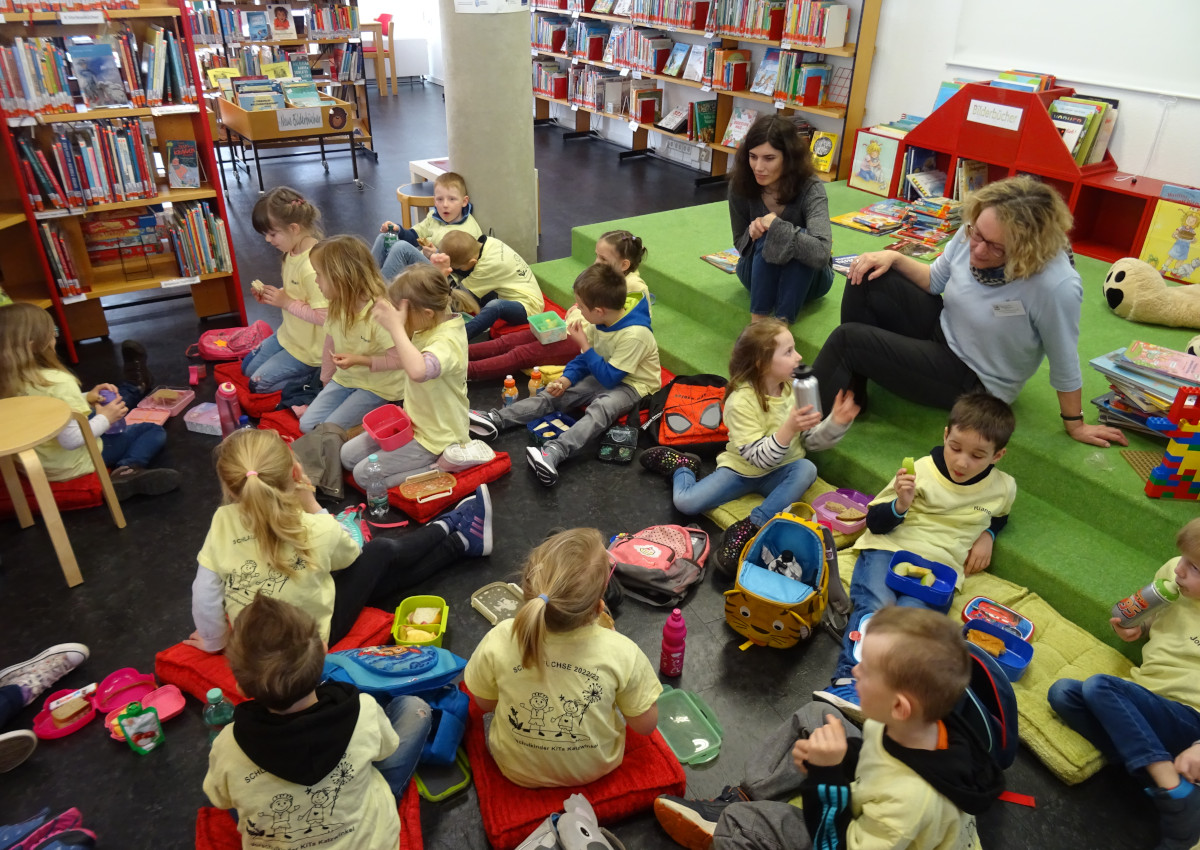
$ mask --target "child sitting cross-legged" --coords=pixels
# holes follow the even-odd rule
[[[924,602],[911,595],[897,595],[885,582],[894,552],[904,550],[951,567],[957,572],[957,587],[961,587],[964,577],[989,567],[995,536],[1005,527],[1017,491],[1013,477],[995,468],[1015,427],[1015,418],[1007,402],[984,392],[962,395],[953,406],[943,436],[943,444],[915,462],[914,470],[899,469],[891,483],[872,501],[866,517],[867,530],[853,545],[857,553],[849,595],[853,606],[830,687],[813,693],[816,699],[828,702],[855,719],[859,711],[855,680],[851,678],[853,637],[864,618],[886,605],[926,607]]]
[[[493,236],[472,237],[466,231],[453,231],[445,234],[440,245],[440,251],[429,259],[446,273],[452,272],[458,284],[473,295],[480,305],[479,312],[466,323],[466,332],[468,341],[488,330],[498,319],[515,326],[528,324],[528,317],[544,311],[545,300],[533,273],[524,259],[512,248]]]
[[[942,850],[977,847],[975,815],[985,810],[1003,789],[1002,771],[976,735],[954,711],[971,678],[969,652],[959,630],[948,618],[929,610],[889,606],[873,617],[863,638],[861,662],[854,668],[866,720],[860,736],[832,706],[810,702],[768,735],[760,757],[747,761],[747,778],[739,787],[728,787],[716,801],[697,801],[664,795],[654,802],[658,821],[675,841],[694,850],[779,850],[895,848]],[[803,799],[803,809],[784,802],[798,791]]]
[[[431,725],[431,709],[419,696],[397,696],[383,709],[376,700],[346,683],[320,683],[327,651],[315,620],[297,607],[261,594],[242,613],[235,625],[227,654],[240,693],[250,698],[235,708],[233,720],[213,741],[203,788],[212,803],[221,808],[236,810],[243,848],[296,846],[305,838],[327,848],[393,848],[398,845],[401,826],[396,804],[416,766]]]
[[[471,431],[488,440],[495,438],[500,430],[529,422],[557,411],[567,411],[587,405],[586,412],[576,423],[544,447],[528,447],[527,462],[544,486],[553,486],[559,480],[558,466],[567,458],[580,452],[589,440],[602,434],[616,419],[634,406],[642,396],[659,389],[661,382],[658,348],[651,326],[648,301],[642,293],[628,292],[624,276],[608,265],[595,264],[583,270],[573,284],[581,317],[568,328],[569,335],[581,352],[567,364],[561,377],[547,383],[545,391],[497,411],[470,411]]]
[[[438,175],[434,182],[434,209],[409,230],[389,220],[383,223],[370,249],[386,281],[390,281],[410,265],[426,262],[430,256],[438,250],[446,233],[460,229],[476,240],[484,234],[473,216],[473,207],[469,200],[465,178],[453,171]],[[399,237],[389,248],[387,236],[390,232]]]

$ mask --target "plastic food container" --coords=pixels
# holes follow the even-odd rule
[[[144,708],[151,707],[156,709],[160,722],[172,719],[180,714],[185,706],[185,699],[176,685],[168,684],[149,692],[143,699],[138,700]],[[125,741],[125,735],[118,722],[119,715],[126,709],[127,703],[108,712],[105,719],[105,725],[111,738],[118,741]]]
[[[414,646],[441,646],[448,623],[449,608],[445,600],[439,596],[427,595],[407,597],[396,610],[392,633],[393,638],[397,645]],[[408,617],[415,609],[425,607],[441,609],[440,623],[423,625],[408,623]],[[436,637],[431,640],[409,640],[401,638],[401,625],[416,625],[420,628],[435,633]]]
[[[1010,631],[987,620],[979,619],[968,620],[963,629],[964,638],[969,630],[978,630],[999,638],[1004,641],[1005,650],[996,660],[1010,682],[1016,682],[1024,675],[1032,659],[1034,651],[1033,646]]]
[[[130,411],[126,416],[125,420],[128,424],[145,423],[164,425],[171,415],[168,410],[164,409],[141,407],[140,406]]]
[[[76,689],[62,689],[49,694],[44,701],[43,707],[36,715],[33,722],[33,730],[38,738],[45,740],[64,737],[73,733],[84,727],[95,717],[96,711],[95,707],[91,700],[86,700],[87,708],[65,725],[60,725],[52,718],[49,706],[51,702],[71,694]]]
[[[386,404],[369,412],[363,419],[363,427],[383,451],[393,451],[410,442],[413,437],[413,429],[409,418],[402,408],[393,404]]]
[[[1019,613],[984,596],[976,596],[964,606],[961,619],[965,622],[974,619],[982,619],[1009,631],[1024,640],[1029,641],[1035,629],[1033,622]]]
[[[156,388],[139,402],[138,408],[146,408],[158,410],[166,410],[169,416],[175,416],[187,407],[196,398],[193,390],[185,388],[175,388],[163,386]]]
[[[221,426],[216,404],[212,402],[207,402],[196,405],[184,415],[185,424],[188,430],[200,433],[221,436]]]
[[[659,720],[658,729],[676,757],[683,764],[702,764],[717,757],[722,742],[723,730],[714,713],[697,694],[665,686],[657,703]]]
[[[847,521],[838,519],[838,515],[846,509],[853,509],[865,514],[872,497],[852,489],[839,489],[819,496],[813,500],[812,506],[819,522],[827,524],[835,531],[845,534],[855,534],[865,527],[866,516],[856,520]]]
[[[567,333],[565,320],[552,311],[548,311],[529,317],[528,322],[535,337],[541,344],[546,345],[566,339]]]
[[[907,551],[899,551],[894,554],[889,565],[885,580],[888,587],[897,593],[912,596],[924,602],[928,606],[944,613],[949,610],[956,586],[957,574],[953,568],[947,565],[926,559]],[[922,585],[917,578],[899,575],[894,572],[894,567],[902,563],[908,563],[927,568],[932,570],[935,578],[933,585],[929,586]]]
[[[541,446],[558,437],[577,422],[573,418],[561,413],[554,413],[527,423],[527,427],[535,444]]]
[[[515,616],[519,608],[524,602],[523,592],[519,586],[510,582],[497,581],[484,586],[473,593],[471,597],[471,606],[494,625]]]

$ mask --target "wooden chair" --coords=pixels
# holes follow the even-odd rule
[[[386,89],[390,97],[398,93],[398,82],[396,72],[394,38],[394,23],[392,14],[382,14],[374,20],[380,25],[380,35],[376,38],[373,33],[373,39],[370,45],[363,44],[363,54],[373,58],[378,91],[382,97]],[[385,72],[385,62],[390,68],[390,85],[388,81],[388,76]]]
[[[59,511],[35,447],[55,437],[73,420],[79,425],[114,521],[118,528],[124,528],[126,523],[102,457],[99,445],[84,415],[74,411],[62,400],[43,396],[20,396],[0,400],[0,470],[22,529],[31,526],[34,520],[14,464],[14,456],[20,459],[43,516],[65,578],[71,588],[83,582],[76,558],[63,525]]]
[[[403,227],[407,229],[412,228],[415,222],[413,214],[414,209],[428,210],[434,208],[434,184],[431,180],[402,185],[396,189],[397,198],[401,205],[401,217]]]

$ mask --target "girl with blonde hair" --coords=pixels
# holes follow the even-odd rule
[[[648,659],[632,640],[598,624],[603,595],[612,567],[600,532],[589,527],[557,532],[532,551],[523,569],[522,588],[525,601],[514,618],[496,625],[481,641],[464,670],[465,683],[483,712],[497,712],[488,732],[488,748],[507,779],[524,787],[556,787],[582,785],[602,777],[618,767],[623,759],[626,726],[646,736],[657,727],[657,700],[663,689]]]
[[[346,636],[364,605],[395,607],[400,594],[463,557],[489,555],[491,547],[491,504],[486,485],[433,522],[396,538],[374,538],[361,547],[340,523],[317,503],[312,485],[282,436],[272,430],[236,430],[217,448],[216,467],[225,502],[215,513],[199,556],[191,603],[196,629],[186,643],[208,652],[220,652],[227,643],[231,622],[260,594],[295,605],[317,620],[322,639],[331,645]]]

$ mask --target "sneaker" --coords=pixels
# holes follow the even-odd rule
[[[663,828],[674,841],[690,850],[708,850],[711,846],[715,829],[722,812],[735,799],[691,800],[671,795],[657,797],[654,804],[655,816]],[[721,797],[727,796],[728,787]]]
[[[469,432],[487,441],[494,440],[498,435],[503,425],[496,411],[480,411],[472,409],[468,411],[469,427]]]
[[[84,662],[89,656],[88,646],[76,643],[64,643],[47,648],[35,657],[11,666],[0,671],[0,687],[15,685],[22,687],[25,698],[25,705],[28,705],[51,685]]]
[[[120,344],[124,366],[123,371],[124,381],[134,385],[145,395],[154,385],[154,379],[147,365],[148,356],[145,348],[140,342],[133,340],[126,340]]]
[[[493,546],[493,513],[489,490],[486,484],[481,484],[476,489],[473,495],[464,499],[451,511],[437,518],[448,526],[450,533],[460,533],[466,541],[466,555],[470,557],[482,557],[490,554]]]
[[[719,548],[717,552],[717,562],[718,572],[731,581],[736,575],[741,553],[746,543],[758,533],[760,527],[748,517],[729,526],[725,531]]]
[[[668,447],[661,446],[648,449],[641,454],[639,459],[642,466],[648,470],[655,472],[669,478],[679,469],[685,467],[691,470],[695,474],[699,473],[700,458],[695,454],[680,452]]]
[[[814,699],[831,705],[838,709],[849,719],[857,725],[862,725],[863,717],[855,680],[851,677],[838,680],[827,689],[812,692]]]
[[[1193,786],[1189,794],[1182,797],[1171,797],[1169,793],[1158,788],[1146,789],[1146,793],[1151,797],[1159,813],[1160,833],[1160,841],[1155,850],[1192,850],[1200,836],[1200,789]]]
[[[557,452],[548,447],[544,449],[535,446],[526,448],[528,465],[533,470],[542,486],[551,487],[558,483],[559,475],[557,470],[558,456]]]
[[[0,773],[6,772],[16,767],[25,761],[35,750],[37,743],[37,737],[32,730],[19,730],[0,734]]]
[[[177,489],[180,483],[180,475],[178,471],[166,468],[147,468],[124,466],[115,469],[109,474],[118,500],[123,501],[135,495],[161,495]]]
[[[444,450],[438,463],[439,468],[449,472],[459,471],[490,462],[496,457],[495,452],[484,442],[480,440],[472,440],[466,443],[449,445]]]

